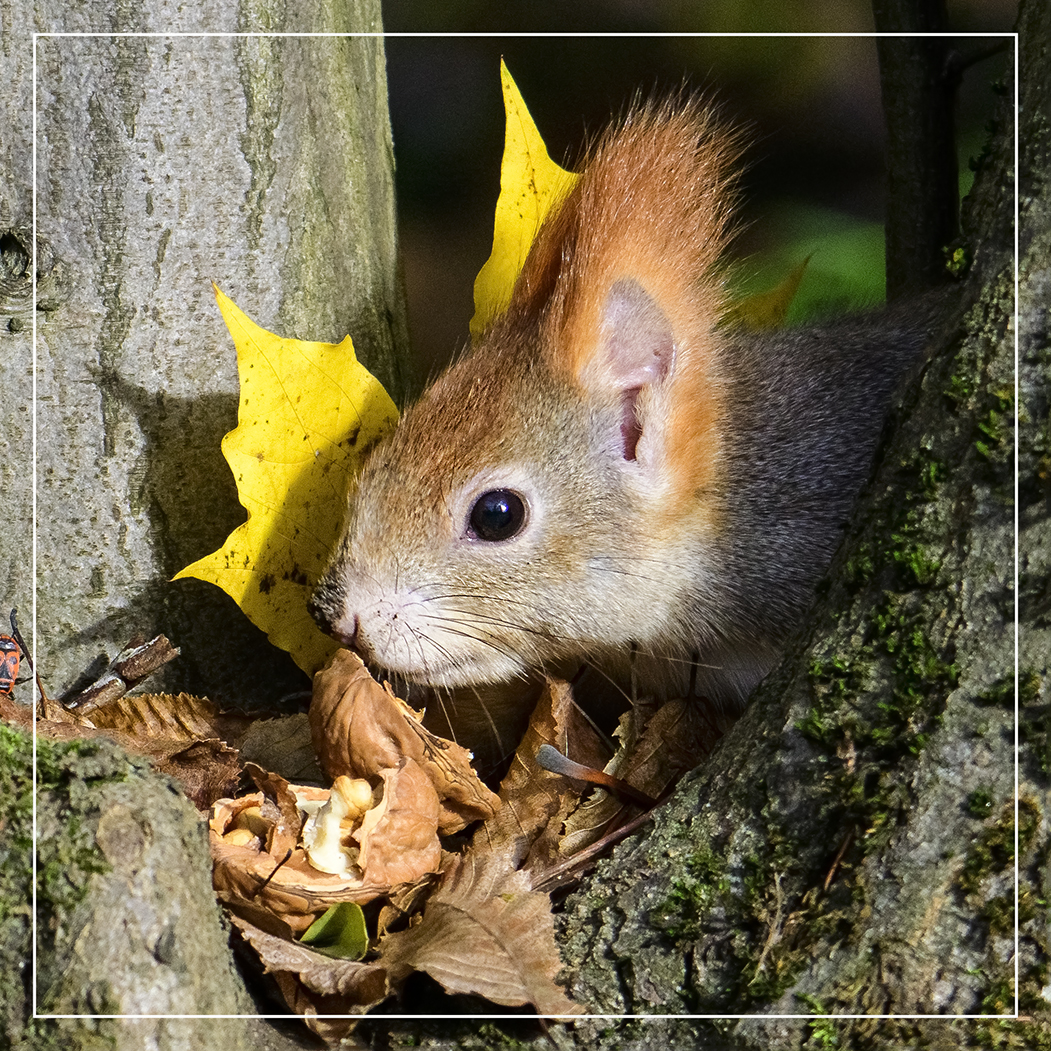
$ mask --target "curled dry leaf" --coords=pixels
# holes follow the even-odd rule
[[[269,719],[258,719],[251,723],[236,743],[244,762],[251,761],[264,768],[278,773],[296,783],[321,782],[325,779],[315,756],[307,714],[303,712]]]
[[[94,726],[110,735],[121,735],[118,740],[131,750],[148,756],[158,770],[178,779],[187,796],[204,812],[217,800],[234,792],[241,773],[241,760],[236,745],[252,720],[241,712],[222,712],[207,698],[181,693],[124,695],[94,708],[88,718]]]
[[[235,745],[252,720],[242,713],[220,711],[209,699],[182,693],[176,694],[145,694],[117,696],[92,708],[86,721],[130,750],[149,757],[157,769],[177,779],[185,792],[198,808],[205,811],[217,800],[233,792],[241,775],[241,761]],[[135,661],[138,651],[133,651],[131,660]]]
[[[225,797],[236,788],[241,772],[241,761],[238,752],[221,741],[214,738],[175,746],[168,752],[152,751],[148,753],[156,769],[178,780],[187,796],[200,811],[206,811],[217,799]]]
[[[115,742],[129,752],[148,758],[156,769],[180,781],[186,794],[200,810],[206,810],[218,799],[233,791],[240,776],[241,766],[238,753],[217,730],[219,725],[230,727],[239,717],[221,715],[207,700],[180,694],[123,696],[93,710],[89,715],[54,704],[49,706],[49,718],[35,720],[35,731],[42,737],[58,740],[82,739],[103,736]],[[32,709],[19,704],[6,695],[0,695],[0,719],[31,732],[34,726]]]
[[[476,852],[502,856],[507,873],[524,867],[539,880],[545,866],[559,857],[558,843],[564,821],[580,802],[580,788],[570,779],[541,768],[535,760],[540,747],[548,743],[588,766],[603,762],[602,745],[595,731],[575,706],[569,683],[548,678],[511,766],[500,787],[501,809],[475,832],[470,849]]]
[[[539,768],[534,757],[541,744],[557,742],[590,762],[600,753],[600,744],[575,707],[567,683],[549,680],[499,795],[504,805],[477,830],[465,855],[446,854],[439,882],[427,901],[420,921],[401,931],[386,933],[387,923],[404,915],[394,900],[381,916],[379,954],[399,987],[413,970],[425,970],[451,993],[472,993],[508,1006],[532,1005],[541,1014],[563,1016],[582,1012],[553,980],[561,967],[548,895],[530,889],[535,873],[522,867],[531,864],[541,873],[549,859],[557,858],[557,837],[565,816],[580,799],[569,780]]]
[[[548,896],[531,888],[558,860],[558,845],[566,817],[579,802],[579,791],[569,779],[542,769],[534,759],[541,744],[550,744],[594,767],[603,758],[602,745],[576,708],[567,683],[549,681],[501,791],[503,806],[488,804],[489,818],[474,835],[466,854],[442,854],[438,838],[443,788],[447,821],[452,782],[462,792],[475,779],[465,752],[422,729],[415,713],[374,681],[350,653],[338,656],[318,678],[311,722],[323,766],[334,778],[333,790],[303,788],[249,765],[260,792],[216,807],[211,826],[218,893],[240,918],[239,924],[259,952],[289,1005],[328,1040],[341,1033],[318,1014],[363,1011],[381,997],[377,987],[347,1000],[326,975],[343,966],[293,943],[314,917],[339,900],[363,902],[382,897],[374,962],[345,973],[355,981],[383,973],[386,994],[400,989],[414,970],[426,971],[452,993],[471,993],[508,1006],[530,1005],[544,1015],[567,1016],[581,1012],[554,980],[561,967]],[[458,829],[466,819],[462,809],[451,824]]]
[[[209,699],[184,693],[175,695],[163,694],[126,695],[95,708],[89,716],[91,725],[101,729],[111,729],[134,735],[140,739],[161,738],[190,742],[218,738],[235,747],[252,722],[251,716],[238,712],[222,712]]]
[[[605,771],[625,781],[645,794],[658,799],[686,772],[691,769],[712,749],[724,729],[700,701],[672,700],[654,710],[645,708],[624,713],[618,732],[622,745],[617,754],[605,767]],[[597,841],[638,810],[610,793],[600,790],[589,796],[568,819],[558,852],[564,857],[571,857]]]
[[[318,867],[311,856],[317,842],[317,816],[330,801],[330,790],[290,785],[282,778],[256,768],[248,768],[261,790],[237,799],[221,799],[213,808],[209,824],[213,861],[213,882],[220,899],[236,913],[289,937],[306,929],[315,917],[335,903],[351,901],[363,904],[390,892],[395,885],[414,882],[438,868],[441,853],[437,833],[438,800],[429,779],[408,759],[398,769],[381,772],[382,789],[364,810],[347,811],[343,797],[338,808],[329,807],[328,816],[335,814],[335,849],[330,838],[318,849],[328,871]],[[301,840],[308,813],[315,824],[305,847]],[[342,817],[349,822],[340,828]]]
[[[315,758],[306,713],[301,713],[269,719],[255,717],[239,711],[223,711],[207,698],[180,693],[125,695],[93,709],[85,722],[100,729],[112,730],[127,734],[134,740],[147,743],[150,739],[193,742],[217,739],[239,752],[243,760],[277,772],[295,781],[321,780],[323,776]],[[205,809],[219,796],[214,796],[203,803]],[[84,714],[77,708],[76,715]]]
[[[51,703],[47,717],[35,719],[35,724],[39,735],[50,739],[65,740],[81,737],[89,737],[98,735],[86,720],[66,711],[56,704]],[[24,732],[32,733],[34,722],[34,712],[32,708],[20,703],[9,693],[0,693],[0,721],[21,728]]]
[[[651,797],[658,798],[685,773],[697,766],[700,760],[710,752],[728,725],[722,726],[701,700],[671,700],[660,706],[647,722],[637,743],[625,762],[619,765],[616,775]]]
[[[502,791],[504,809],[488,805],[489,819],[477,833],[466,856],[441,853],[439,839],[439,786],[470,784],[467,753],[427,733],[409,708],[373,681],[349,653],[321,675],[311,716],[323,764],[335,776],[333,790],[307,789],[249,765],[260,791],[241,800],[226,800],[214,810],[211,827],[218,894],[240,917],[237,922],[274,977],[285,1000],[314,1030],[330,1040],[345,1032],[318,1014],[362,1011],[401,986],[414,970],[425,970],[452,992],[473,993],[510,1006],[531,1005],[542,1014],[564,1016],[581,1012],[553,980],[561,967],[548,896],[531,890],[532,873],[520,869],[527,857],[539,865],[555,855],[558,829],[579,797],[567,780],[539,768],[534,757],[540,744],[556,742],[591,763],[600,746],[579,718],[566,683],[550,682]],[[314,916],[338,899],[363,902],[380,896],[386,899],[379,916],[375,962],[348,969],[293,942]],[[348,994],[338,981],[371,982],[382,973],[384,985]],[[458,828],[466,818],[461,810],[453,824]]]
[[[384,770],[397,769],[405,758],[411,760],[426,774],[438,796],[440,808],[438,831],[442,834],[454,833],[474,821],[491,817],[499,807],[499,800],[479,779],[471,766],[471,754],[464,748],[427,731],[413,709],[375,681],[359,658],[348,650],[339,650],[315,677],[313,698],[309,714],[315,749],[324,772],[333,779],[340,775],[373,780]]]
[[[430,873],[415,882],[402,884],[393,889],[386,904],[381,908],[377,922],[377,933],[380,938],[390,930],[401,929],[411,917],[422,911],[423,904],[440,878],[439,873]]]

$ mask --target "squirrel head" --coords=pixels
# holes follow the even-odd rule
[[[737,142],[696,102],[677,102],[636,108],[599,142],[574,188],[538,233],[506,310],[468,353],[437,380],[370,456],[352,490],[344,534],[310,604],[323,628],[381,666],[412,681],[448,686],[505,681],[539,667],[554,667],[627,650],[672,645],[687,652],[696,642],[680,623],[679,608],[705,586],[705,567],[696,560],[708,537],[715,544],[721,524],[723,388],[718,359],[725,296],[718,264],[729,235]]]

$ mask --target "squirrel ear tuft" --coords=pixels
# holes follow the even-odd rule
[[[615,282],[610,290],[603,311],[600,334],[598,370],[602,382],[611,383],[620,394],[622,414],[620,429],[624,459],[634,461],[642,431],[638,402],[642,390],[660,384],[671,371],[674,363],[675,349],[672,327],[667,316],[658,304],[634,278],[624,278]]]

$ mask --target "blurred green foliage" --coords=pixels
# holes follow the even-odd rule
[[[768,219],[770,240],[775,247],[739,263],[736,290],[745,295],[759,292],[776,285],[796,266],[809,256],[809,263],[786,319],[787,326],[829,317],[882,302],[885,288],[883,227],[880,223],[859,221],[848,214],[787,201],[774,206]]]

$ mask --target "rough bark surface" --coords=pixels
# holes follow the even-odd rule
[[[0,158],[0,372],[5,398],[0,414],[0,478],[9,522],[31,521],[33,30],[84,35],[40,37],[36,48],[37,122],[37,646],[41,670],[54,695],[65,693],[89,667],[105,664],[136,633],[166,632],[184,652],[168,673],[169,686],[209,692],[217,699],[271,698],[309,685],[216,588],[197,581],[168,582],[175,571],[217,548],[244,517],[218,443],[236,423],[237,383],[234,353],[213,301],[213,280],[258,322],[283,335],[333,341],[351,333],[359,355],[399,399],[406,392],[405,321],[396,261],[391,146],[382,38],[289,38],[221,36],[111,36],[110,32],[379,31],[379,1],[221,4],[202,0],[172,8],[164,3],[71,5],[2,0],[0,42],[5,86]],[[32,565],[27,531],[5,541],[0,557],[8,598],[28,622]]]
[[[227,928],[215,903],[206,833],[197,813],[172,784],[103,739],[55,746],[42,741],[38,750],[36,806],[37,858],[36,974],[29,918],[32,880],[33,790],[30,740],[0,725],[0,819],[5,839],[0,879],[0,1045],[23,1051],[108,1048],[124,1051],[160,1046],[175,1051],[283,1051],[314,1046],[299,1027],[279,1029],[263,1019],[162,1017],[184,1015],[252,1015],[256,1009],[233,963]]]

